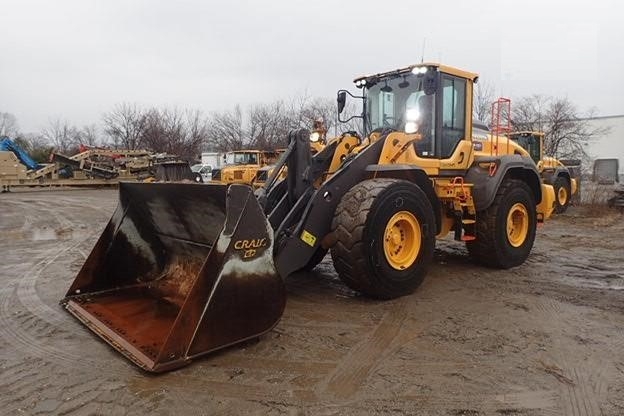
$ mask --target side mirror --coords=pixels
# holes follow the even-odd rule
[[[337,102],[338,112],[340,115],[344,109],[346,102],[346,92],[344,91],[340,91],[337,95]]]

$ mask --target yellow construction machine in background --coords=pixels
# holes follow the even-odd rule
[[[579,186],[579,179],[577,171],[570,168],[559,159],[545,155],[544,148],[544,132],[520,131],[509,133],[509,138],[528,152],[530,156],[535,162],[542,178],[544,182],[553,186],[556,197],[555,212],[562,213],[566,211],[570,203],[573,196],[577,194]],[[575,165],[581,162],[576,161]]]
[[[279,156],[279,151],[243,150],[238,150],[229,152],[225,155],[226,163],[223,167],[212,170],[212,181],[223,184],[231,184],[235,183],[251,185],[256,178],[258,172],[265,167],[274,164]]]

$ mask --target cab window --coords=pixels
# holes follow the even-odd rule
[[[442,120],[441,143],[441,157],[446,158],[450,157],[459,141],[463,139],[465,135],[465,124],[466,80],[444,75],[442,81]]]

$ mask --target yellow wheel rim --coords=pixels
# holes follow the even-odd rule
[[[568,197],[568,193],[565,187],[560,187],[558,191],[557,196],[559,204],[560,205],[562,206],[566,204]]]
[[[400,211],[393,215],[387,223],[384,233],[384,239],[383,244],[385,257],[390,266],[397,270],[403,270],[411,266],[416,260],[420,251],[421,241],[421,230],[419,222],[413,214],[407,211]]]
[[[507,235],[509,243],[514,247],[520,247],[525,241],[529,231],[529,216],[526,207],[521,203],[515,203],[510,210],[507,217]]]

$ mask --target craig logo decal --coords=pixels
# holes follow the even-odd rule
[[[255,257],[257,253],[257,249],[262,248],[267,246],[267,238],[262,238],[260,239],[253,239],[237,240],[234,244],[234,249],[243,251],[243,258],[251,258]]]

